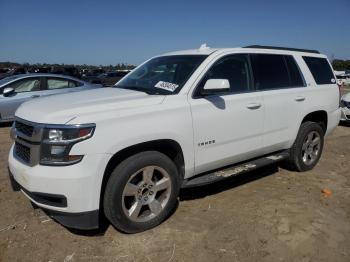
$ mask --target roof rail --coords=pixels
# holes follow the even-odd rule
[[[296,48],[281,47],[271,46],[253,45],[249,45],[242,48],[250,48],[267,49],[281,50],[296,51],[301,52],[314,53],[319,54],[321,53],[317,50],[302,49]]]

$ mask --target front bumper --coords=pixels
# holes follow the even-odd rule
[[[99,226],[99,210],[95,210],[91,211],[75,213],[61,212],[43,208],[44,212],[58,222],[63,225],[69,228],[84,230],[88,230],[97,229]],[[36,197],[38,193],[30,192],[19,184],[17,182],[14,178],[11,172],[9,170],[9,176],[11,183],[12,189],[15,191],[21,191],[27,196],[31,199]],[[34,202],[37,203],[39,202]]]
[[[15,188],[13,189],[20,189],[25,196],[38,206],[43,209],[56,220],[66,226],[81,229],[92,229],[98,227],[98,218],[100,202],[100,192],[103,174],[110,155],[102,154],[95,154],[85,155],[83,159],[80,163],[69,166],[42,166],[40,165],[30,166],[23,163],[14,156],[14,147],[12,146],[9,156],[8,164],[11,181]]]

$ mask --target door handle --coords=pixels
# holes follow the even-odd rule
[[[259,109],[261,106],[261,104],[259,103],[251,103],[247,105],[247,108],[249,109],[256,110],[254,109]]]
[[[40,97],[40,95],[32,95],[31,98],[36,98]]]
[[[304,101],[305,99],[305,97],[303,96],[297,96],[295,99],[295,101],[300,102]]]

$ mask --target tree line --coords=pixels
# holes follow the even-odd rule
[[[34,64],[24,63],[23,64],[11,62],[0,62],[0,68],[14,68],[23,67],[28,69],[33,67],[40,68],[47,68],[56,67],[54,68],[63,67],[72,67],[76,68],[80,70],[85,69],[91,70],[98,69],[102,69],[106,71],[123,70],[130,70],[136,67],[134,66],[136,65],[132,65],[124,63],[119,63],[115,65],[98,65],[100,66],[83,64],[82,65],[70,64],[58,64],[38,63]],[[332,63],[333,69],[339,71],[350,70],[350,60],[333,59]]]
[[[60,64],[38,63],[34,64],[26,63],[16,63],[7,61],[5,62],[0,62],[0,68],[18,68],[20,67],[28,69],[33,68],[77,68],[78,70],[87,69],[87,70],[102,69],[106,71],[125,70],[130,70],[136,67],[134,65],[123,63],[119,63],[115,65],[103,65],[95,66],[97,65],[78,64],[80,65],[74,64]]]
[[[341,71],[350,70],[350,60],[344,60],[336,59],[332,61],[332,65],[334,69],[334,70]]]

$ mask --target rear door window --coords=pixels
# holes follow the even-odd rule
[[[256,89],[261,90],[277,89],[290,87],[290,81],[289,74],[284,57],[283,55],[261,54],[252,54],[251,57],[253,71]]]
[[[312,57],[303,56],[303,58],[308,67],[312,74],[315,80],[318,85],[329,84],[333,84],[336,82],[334,78],[333,72],[326,58]]]
[[[47,78],[47,89],[50,90],[68,88],[72,88],[77,87],[82,85],[82,84],[76,81],[67,79],[59,78]]]

